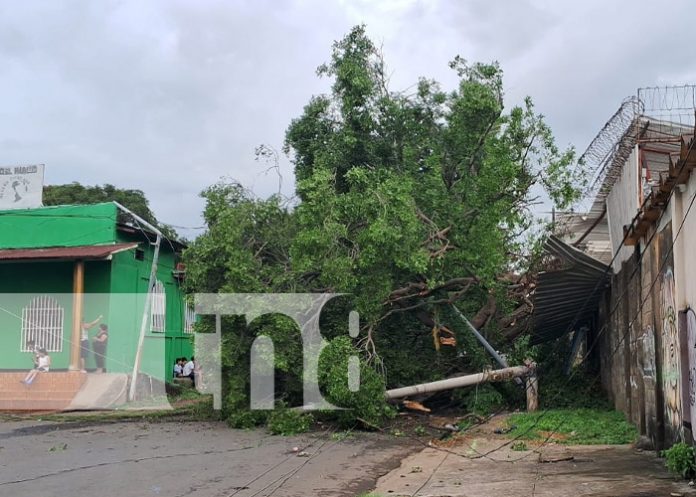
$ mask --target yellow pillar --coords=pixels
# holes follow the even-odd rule
[[[80,357],[81,352],[80,349],[81,331],[83,319],[83,304],[84,282],[84,262],[80,260],[74,262],[73,282],[72,331],[70,349],[70,361],[69,370],[73,371],[77,371],[81,370]]]

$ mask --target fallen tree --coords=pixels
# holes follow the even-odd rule
[[[328,340],[347,335],[347,315],[352,309],[360,312],[360,336],[354,343],[366,362],[380,372],[389,388],[427,382],[491,367],[492,359],[455,314],[454,305],[495,348],[513,357],[512,364],[530,356],[524,341],[534,280],[524,275],[538,256],[538,239],[546,227],[536,221],[531,209],[541,190],[560,209],[577,198],[573,150],[559,150],[543,117],[536,113],[530,98],[508,109],[504,109],[502,72],[498,64],[467,63],[457,56],[450,65],[460,78],[457,87],[444,91],[435,80],[421,79],[408,91],[391,90],[381,52],[358,25],[334,45],[329,62],[319,67],[318,74],[332,79],[331,93],[313,97],[287,129],[284,149],[295,166],[296,198],[291,205],[278,196],[261,200],[235,182],[219,183],[204,191],[207,231],[192,243],[185,255],[189,290],[200,292],[289,292],[342,293],[350,296],[328,307],[321,320],[322,333]],[[230,409],[243,409],[249,344],[258,333],[273,335],[283,400],[292,406],[301,404],[302,363],[293,325],[276,320],[229,326],[229,389],[235,396]],[[277,167],[277,154],[265,146],[259,159]]]

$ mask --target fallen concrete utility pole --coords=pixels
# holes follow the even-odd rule
[[[490,370],[479,373],[405,387],[388,390],[385,394],[388,400],[417,395],[430,393],[480,384],[487,382],[498,382],[523,377],[527,379],[528,388],[526,389],[528,410],[536,410],[538,403],[537,399],[538,391],[536,377],[536,364],[531,362],[526,365],[510,367],[496,370]]]
[[[506,360],[501,356],[498,353],[488,342],[483,336],[454,304],[450,305],[460,318],[468,327],[477,339],[502,368],[508,368],[509,366]],[[519,378],[515,378],[515,382],[519,385],[522,385],[522,381]]]

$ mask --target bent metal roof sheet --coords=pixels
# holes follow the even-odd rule
[[[542,272],[538,276],[537,284],[534,294],[533,326],[532,343],[539,343],[553,339],[578,328],[593,318],[605,287],[608,283],[611,276],[608,266],[555,237],[551,236],[545,244],[545,251],[557,259],[560,264],[560,269]]]

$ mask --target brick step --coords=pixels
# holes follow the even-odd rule
[[[0,400],[0,411],[9,411],[13,410],[30,411],[49,411],[66,409],[70,403],[70,401],[62,400]]]
[[[82,385],[86,378],[85,374],[77,372],[50,372],[48,373],[39,373],[34,383],[40,382],[45,385],[49,385],[53,388],[63,385],[73,387]],[[27,372],[13,372],[9,373],[0,373],[0,390],[4,386],[9,386],[17,384],[26,377]]]
[[[25,385],[20,382],[26,377],[26,372],[18,371],[14,372],[0,372],[0,411],[5,410],[40,411],[61,410],[68,407],[86,380],[87,375],[83,373],[62,371],[43,373],[38,374],[31,385]]]
[[[26,385],[18,380],[15,384],[10,384],[0,385],[0,393],[5,392],[23,392],[27,390],[39,391],[62,392],[76,392],[81,388],[82,384],[74,384],[68,385],[62,384],[54,385],[43,382],[39,379],[35,379],[31,385]]]
[[[22,391],[16,391],[6,392],[0,391],[0,401],[18,399],[24,400],[39,399],[53,399],[57,400],[72,399],[75,395],[77,391],[69,391],[59,392],[47,390],[36,390],[30,387]]]

